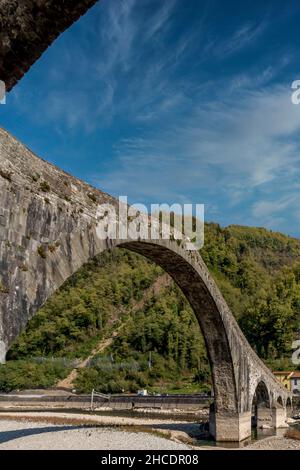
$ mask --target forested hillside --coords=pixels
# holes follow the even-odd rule
[[[74,384],[76,390],[90,392],[92,388],[108,392],[135,391],[143,386],[157,392],[210,390],[210,373],[203,339],[194,315],[181,292],[160,268],[138,255],[119,249],[102,255],[85,266],[60,289],[31,321],[27,328],[10,350],[7,364],[0,367],[0,390],[7,391],[18,388],[53,386],[84,359],[89,358],[86,367],[79,369]],[[272,367],[280,368],[293,367],[290,361],[292,340],[298,337],[300,318],[300,241],[265,229],[233,226],[222,229],[218,224],[205,224],[205,246],[200,252],[249,341],[263,359]]]

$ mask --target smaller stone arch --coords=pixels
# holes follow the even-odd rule
[[[253,399],[257,405],[271,407],[271,400],[269,391],[264,381],[260,380],[257,385],[255,391]]]
[[[272,408],[272,417],[273,427],[278,428],[284,428],[288,426],[287,423],[287,410],[286,406],[287,402],[284,396],[280,395],[277,396],[277,399],[275,396]]]
[[[257,385],[253,396],[252,403],[252,424],[253,426],[261,429],[268,428],[272,427],[272,416],[271,399],[269,391],[264,381],[260,380]]]
[[[280,395],[277,399],[276,403],[276,407],[283,408],[284,406],[283,400],[281,396]]]

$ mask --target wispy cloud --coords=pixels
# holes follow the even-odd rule
[[[118,166],[96,181],[100,186],[115,193],[119,190],[134,197],[148,198],[157,194],[176,200],[178,196],[197,197],[199,202],[209,202],[214,192],[222,205],[240,211],[243,204],[255,197],[266,198],[256,202],[252,209],[240,215],[240,221],[246,223],[247,217],[254,216],[256,221],[270,223],[273,208],[276,207],[273,216],[278,215],[295,200],[295,194],[291,195],[291,184],[300,178],[300,145],[295,136],[300,130],[300,108],[291,104],[289,87],[278,86],[262,91],[251,91],[234,96],[224,93],[217,101],[196,104],[191,115],[178,122],[176,126],[165,126],[156,134],[152,132],[139,139],[122,142],[117,149]],[[273,198],[272,203],[267,202],[270,191]],[[274,200],[274,190],[278,186],[277,194]],[[277,195],[279,200],[278,205],[276,199]]]
[[[283,195],[279,192],[275,198],[273,194],[267,199],[258,201],[253,204],[252,209],[253,223],[259,225],[272,229],[272,228],[276,227],[277,230],[287,231],[293,234],[297,233],[299,230],[300,219],[299,198],[299,192],[294,192]]]
[[[281,79],[297,56],[291,44],[282,51],[266,50],[266,55],[258,56],[263,48],[263,40],[272,24],[264,9],[239,24],[233,17],[225,26],[222,15],[216,20],[210,8],[213,2],[201,2],[201,8],[190,7],[194,2],[183,3],[179,0],[115,0],[102,2],[51,47],[33,73],[38,86],[28,89],[22,84],[9,97],[19,115],[37,129],[51,129],[60,140],[71,136],[76,142],[93,141],[93,148],[82,157],[83,172],[99,187],[114,194],[122,193],[142,202],[159,200],[205,202],[212,214],[229,213],[231,220],[241,223],[256,222],[283,226],[286,219],[285,212],[289,206],[296,216],[297,181],[300,176],[300,153],[298,134],[300,127],[300,107],[291,105],[289,83]],[[191,8],[187,23],[183,16]],[[77,147],[69,150],[76,153]]]
[[[233,93],[240,90],[257,90],[267,86],[274,80],[290,65],[295,58],[291,51],[285,51],[285,54],[273,60],[271,64],[265,65],[265,64],[261,67],[256,66],[243,72],[238,74],[232,78],[231,87],[231,92]]]
[[[222,43],[216,44],[213,50],[214,54],[218,55],[220,57],[228,56],[237,52],[241,50],[247,46],[251,44],[253,45],[258,38],[260,37],[267,27],[268,23],[266,20],[264,20],[258,23],[249,23],[245,24],[240,27],[233,33],[231,37],[222,41]]]
[[[194,77],[189,69],[183,74],[184,67],[198,67],[212,55],[219,56],[229,55],[253,42],[266,29],[266,22],[244,24],[226,38],[218,37],[211,31],[207,20],[209,3],[204,2],[197,20],[188,28],[183,29],[174,37],[174,19],[181,3],[177,0],[155,2],[148,0],[141,2],[136,0],[101,1],[90,16],[89,29],[83,20],[75,25],[77,42],[74,48],[72,35],[66,35],[59,39],[60,44],[52,58],[49,50],[50,65],[47,75],[42,77],[43,83],[38,101],[35,90],[22,97],[22,113],[28,108],[28,117],[31,121],[40,122],[41,113],[46,124],[54,124],[58,122],[70,132],[83,132],[87,134],[108,126],[116,119],[125,119],[132,123],[138,121],[145,124],[162,118],[181,108],[185,101],[186,94],[191,95],[198,86],[205,87],[198,74]],[[240,76],[240,83],[246,78]],[[211,49],[209,43],[212,34]]]
[[[137,0],[119,0],[110,2],[100,2],[87,30],[84,21],[75,25],[78,41],[75,47],[68,35],[59,39],[61,43],[55,55],[55,60],[50,56],[53,49],[49,50],[50,62],[48,73],[42,77],[43,81],[39,85],[40,95],[38,100],[36,90],[19,96],[22,91],[14,91],[11,95],[11,99],[22,112],[28,112],[28,117],[31,121],[39,122],[42,113],[44,122],[49,124],[59,122],[70,132],[83,132],[88,134],[111,123],[114,118],[122,118],[133,121],[137,120],[146,121],[155,119],[157,115],[175,107],[181,98],[182,91],[176,89],[176,83],[172,83],[172,75],[179,65],[178,60],[188,46],[195,31],[187,32],[175,39],[171,52],[166,37],[171,27],[171,19],[179,0],[169,0],[165,2],[159,2],[151,15],[152,2],[147,0],[142,4]]]

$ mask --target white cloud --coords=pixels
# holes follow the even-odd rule
[[[40,123],[40,116],[43,115],[43,123],[52,125],[59,123],[58,129],[65,126],[68,131],[89,133],[109,126],[114,119],[124,118],[129,122],[137,121],[149,122],[176,107],[182,98],[182,91],[178,91],[176,83],[172,83],[170,76],[178,65],[179,59],[190,43],[191,37],[195,32],[188,32],[177,38],[171,50],[166,36],[171,24],[171,19],[178,0],[157,3],[153,13],[149,16],[149,8],[153,8],[151,1],[145,0],[143,5],[137,0],[99,2],[93,13],[93,20],[89,17],[89,28],[85,22],[87,17],[83,17],[76,25],[78,41],[75,45],[69,31],[45,53],[43,60],[49,58],[48,73],[43,76],[38,90],[22,93],[22,82],[19,90],[21,95],[18,101],[16,91],[12,93],[12,98],[21,111],[28,114],[28,120]],[[142,10],[148,6],[147,14]],[[38,62],[34,70],[38,70]],[[52,51],[57,48],[55,55]],[[143,55],[147,49],[147,56]]]
[[[216,48],[215,52],[219,55],[225,56],[230,55],[254,42],[263,32],[266,29],[267,23],[263,21],[257,24],[253,23],[243,24],[233,35],[233,36],[223,43],[222,46]]]
[[[203,199],[194,202],[211,202],[214,198],[221,199],[225,205],[238,208],[253,197],[274,197],[274,202],[257,201],[251,213],[250,208],[244,215],[244,224],[250,215],[262,224],[264,217],[270,226],[271,215],[279,222],[280,216],[297,198],[294,187],[291,197],[291,183],[300,178],[300,148],[298,143],[297,134],[300,130],[300,106],[296,106],[291,103],[289,87],[278,86],[262,91],[241,93],[237,96],[227,95],[223,88],[223,103],[220,99],[207,104],[195,103],[189,116],[179,117],[176,126],[164,123],[158,131],[146,134],[141,138],[124,141],[117,147],[118,166],[96,181],[100,186],[115,193],[119,190],[134,197],[155,198],[156,194],[176,201],[177,195],[189,197],[196,194]]]
[[[46,93],[37,100],[35,93],[22,96],[23,110],[27,108],[30,120],[40,122],[41,113],[45,123],[53,124],[59,122],[59,127],[66,126],[68,131],[90,133],[98,129],[104,128],[116,119],[122,118],[132,123],[137,121],[146,124],[170,115],[184,105],[186,94],[192,94],[197,87],[204,87],[205,83],[195,83],[198,79],[192,78],[188,75],[176,79],[176,72],[182,69],[182,62],[197,52],[199,64],[207,59],[209,55],[205,53],[210,32],[208,21],[209,3],[204,3],[196,23],[191,28],[187,28],[170,41],[169,33],[172,29],[176,9],[180,4],[179,0],[156,2],[154,9],[152,0],[116,0],[100,2],[93,10],[93,17],[87,15],[76,24],[77,42],[67,33],[55,43],[45,55],[50,54],[49,74],[43,77]],[[257,24],[247,23],[234,32],[226,39],[213,37],[214,53],[232,54],[236,48],[243,48],[261,34],[267,24],[263,21]],[[55,59],[51,52],[57,47]],[[89,28],[85,23],[89,18]]]
[[[253,222],[268,228],[286,231],[289,233],[295,233],[299,232],[300,213],[299,208],[299,204],[300,200],[299,193],[286,194],[288,195],[273,194],[272,199],[260,200],[253,204],[252,209]]]
[[[222,204],[235,212],[240,222],[246,223],[250,216],[256,221],[281,224],[286,220],[285,211],[290,207],[296,215],[296,182],[300,176],[300,154],[297,134],[300,130],[300,108],[291,104],[289,85],[269,86],[278,74],[291,62],[291,51],[264,67],[240,70],[229,78],[209,76],[206,80],[201,77],[201,66],[209,59],[219,61],[255,44],[269,26],[267,19],[244,24],[226,37],[214,35],[210,28],[205,8],[196,28],[188,28],[171,42],[168,36],[179,0],[156,2],[157,10],[149,16],[149,1],[130,0],[99,2],[92,25],[86,30],[83,17],[78,27],[78,43],[69,51],[70,42],[61,46],[46,81],[46,95],[36,99],[34,91],[29,97],[22,95],[22,87],[14,92],[16,105],[31,120],[52,125],[63,135],[64,130],[82,134],[84,139],[89,134],[125,122],[130,131],[124,139],[117,137],[113,145],[115,159],[110,168],[101,162],[103,155],[99,156],[100,176],[90,176],[102,189],[117,194],[127,194],[137,200],[166,200],[186,202],[197,197],[197,202],[203,202],[214,208],[214,213],[222,212]],[[185,69],[183,65],[189,56],[196,58],[197,74]]]
[[[250,46],[253,46],[255,43],[265,31],[269,25],[269,23],[265,17],[261,21],[255,22],[250,22],[242,24],[234,31],[226,37],[221,37],[213,36],[207,41],[205,49],[205,54],[212,55],[221,59],[226,58]]]

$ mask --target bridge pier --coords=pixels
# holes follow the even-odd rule
[[[239,442],[251,437],[251,412],[237,413],[225,413],[223,412],[217,413],[211,408],[209,419],[209,431],[211,436],[218,442]]]
[[[263,429],[264,428],[269,428],[273,427],[273,415],[272,410],[270,407],[266,406],[257,406],[256,415],[256,424],[257,428]]]
[[[212,405],[210,410],[209,421],[209,431],[211,436],[218,442],[239,442],[251,437],[251,412],[237,413],[223,413],[225,412],[216,413]],[[275,429],[288,427],[287,420],[287,415],[286,408],[280,407],[273,407],[272,409],[267,407],[258,407],[256,411],[256,424],[257,428],[275,428]]]

